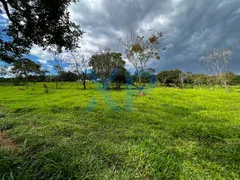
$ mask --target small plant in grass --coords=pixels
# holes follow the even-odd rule
[[[48,91],[48,86],[45,84],[43,84],[44,93],[46,94],[50,91]]]

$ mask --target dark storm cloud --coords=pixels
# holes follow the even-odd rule
[[[157,70],[178,68],[186,71],[199,72],[205,72],[204,68],[200,66],[199,59],[205,52],[215,48],[221,48],[226,47],[240,40],[240,0],[203,0],[199,1],[191,0],[174,0],[170,1],[162,0],[82,0],[77,4],[73,4],[70,8],[72,19],[76,22],[80,24],[82,28],[86,33],[81,41],[82,50],[91,54],[100,47],[110,47],[116,51],[122,51],[118,44],[118,39],[132,32],[146,33],[148,29],[153,28],[164,32],[164,37],[162,40],[162,45],[167,47],[167,50],[161,54],[161,61],[157,65]],[[231,62],[229,67],[231,71],[240,73],[240,64],[237,60],[240,55],[239,48],[236,48],[233,54]]]
[[[238,12],[240,7],[240,1],[236,0],[228,1],[220,1],[218,0],[214,1],[190,1],[193,3],[189,3],[189,1],[181,1],[179,4],[181,11],[174,17],[170,26],[177,29],[177,33],[173,37],[165,40],[175,45],[173,49],[164,55],[164,60],[171,59],[173,63],[165,66],[166,68],[170,68],[179,67],[179,62],[185,66],[183,66],[187,71],[191,71],[198,72],[204,69],[199,66],[199,62],[198,59],[203,56],[205,51],[208,51],[214,48],[222,48],[230,45],[234,43],[239,40],[240,36],[240,13]],[[232,62],[230,64],[230,70],[234,70],[236,72],[240,72],[236,66],[240,64],[234,60],[240,55],[235,48],[235,53],[232,58]],[[169,34],[171,31],[169,28]]]

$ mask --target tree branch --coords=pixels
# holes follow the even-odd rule
[[[11,17],[10,12],[8,8],[8,5],[6,1],[4,0],[0,0],[0,2],[1,2],[6,13],[10,21],[11,20],[13,23],[14,21],[15,20]]]

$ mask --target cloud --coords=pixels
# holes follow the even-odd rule
[[[74,71],[74,67],[70,65],[65,67],[64,66],[64,71],[69,72],[67,71],[73,72]]]
[[[172,44],[170,44],[165,47],[168,49],[170,49],[174,47],[174,45]]]
[[[48,52],[49,51],[44,50],[40,47],[36,45],[35,45],[31,48],[30,53],[30,54],[35,56],[39,58],[41,61],[52,60],[54,56],[52,56],[54,55]]]
[[[0,66],[0,77],[9,78],[13,78],[17,76],[11,72],[13,67],[14,66],[9,65],[7,66]]]
[[[229,1],[223,0],[204,0],[200,1],[178,0],[171,0],[167,1],[161,0],[117,0],[113,1],[105,0],[83,0],[76,4],[73,4],[70,8],[71,19],[82,26],[80,27],[86,32],[80,42],[82,50],[88,54],[92,54],[100,47],[110,47],[115,51],[120,51],[122,50],[118,43],[118,39],[122,38],[131,33],[141,33],[145,35],[148,29],[154,28],[163,32],[164,36],[161,43],[163,47],[167,47],[167,50],[161,54],[161,59],[156,66],[157,70],[180,68],[197,73],[207,71],[199,64],[199,58],[204,55],[204,52],[216,48],[222,48],[230,45],[240,39],[240,15],[239,0],[233,0]],[[229,66],[230,71],[239,72],[240,62],[232,60]],[[233,60],[240,56],[240,52],[235,51],[232,58]]]
[[[44,59],[39,59],[38,62],[40,62],[42,64],[46,64],[48,61]]]
[[[53,65],[49,65],[48,63],[47,67],[50,69],[53,69]]]
[[[3,20],[7,21],[8,17],[6,13],[0,15],[1,19],[5,19]]]
[[[96,52],[100,48],[110,47],[114,51],[122,52],[122,48],[119,44],[118,39],[123,38],[132,33],[139,33],[145,36],[148,34],[148,30],[154,28],[163,32],[164,36],[161,40],[162,47],[166,47],[167,51],[162,51],[161,56],[161,60],[157,62],[156,66],[157,71],[168,69],[173,69],[178,68],[187,71],[191,71],[195,73],[203,73],[207,70],[199,64],[199,60],[206,51],[210,51],[214,48],[222,48],[231,45],[240,40],[240,4],[239,0],[203,0],[199,1],[179,0],[116,0],[112,1],[106,0],[82,0],[77,3],[73,3],[69,8],[71,19],[78,24],[85,33],[83,37],[80,41],[81,50],[85,55],[89,56]],[[29,53],[39,58],[39,62],[46,65],[53,59],[53,55],[39,47],[34,45]],[[240,47],[236,46],[229,65],[229,70],[240,74],[240,61],[237,60],[240,55]],[[2,14],[0,18],[0,24],[6,24],[6,14]],[[132,70],[131,64],[127,63],[126,67]]]
[[[6,28],[8,24],[8,20],[6,15],[5,17],[5,14],[1,14],[0,17],[0,26]]]

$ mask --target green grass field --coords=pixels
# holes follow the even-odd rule
[[[93,84],[88,85],[87,91],[77,89],[77,83],[63,83],[60,90],[55,90],[55,84],[48,83],[48,93],[44,93],[42,83],[32,84],[28,88],[17,86],[0,86],[0,130],[11,137],[17,148],[12,150],[0,146],[0,179],[17,179],[21,180],[32,179],[151,179],[240,179],[240,88],[234,88],[229,92],[216,88],[212,91],[205,89],[181,89],[161,87],[145,89],[146,97],[137,97],[137,90],[113,90],[109,92],[101,91]]]

